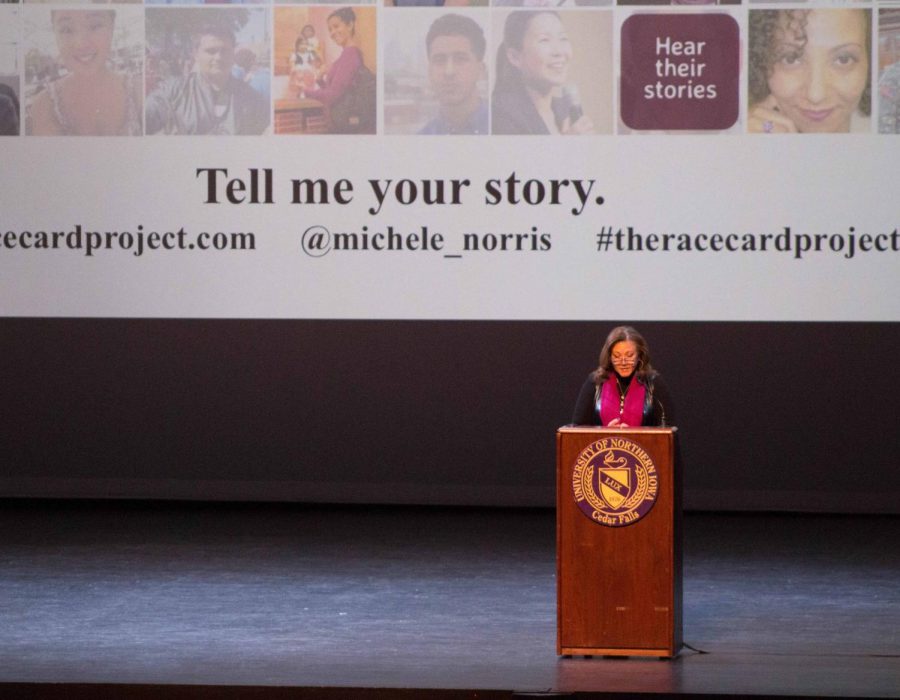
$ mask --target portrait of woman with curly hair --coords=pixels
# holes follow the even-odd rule
[[[871,107],[871,11],[862,9],[790,9],[786,10],[751,10],[749,29],[749,103],[748,130],[753,133],[816,133],[869,132]]]

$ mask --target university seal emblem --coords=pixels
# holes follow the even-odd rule
[[[635,442],[627,438],[605,437],[587,446],[576,458],[573,469],[572,480],[575,501],[585,515],[601,525],[616,527],[630,525],[645,516],[655,504],[659,488],[658,473],[652,460],[646,451]]]

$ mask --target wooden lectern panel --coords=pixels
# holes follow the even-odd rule
[[[596,654],[674,656],[681,646],[681,598],[680,495],[675,473],[673,429],[665,428],[613,429],[568,427],[557,432],[557,530],[558,654]],[[573,485],[573,474],[576,461],[584,449],[604,438],[631,440],[646,451],[657,471],[658,485],[656,500],[649,512],[635,522],[615,527],[599,523],[579,507]]]

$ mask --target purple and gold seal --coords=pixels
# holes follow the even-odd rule
[[[605,437],[588,445],[577,457],[574,464],[572,479],[575,500],[582,512],[594,521],[605,526],[616,527],[626,526],[638,521],[648,513],[655,504],[659,488],[658,472],[648,453],[640,446],[629,438]]]

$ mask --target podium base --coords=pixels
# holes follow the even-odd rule
[[[678,655],[680,648],[674,649],[620,648],[598,648],[562,647],[558,650],[558,655],[563,656],[615,656],[626,657],[630,656],[651,657],[656,657],[670,659]]]

